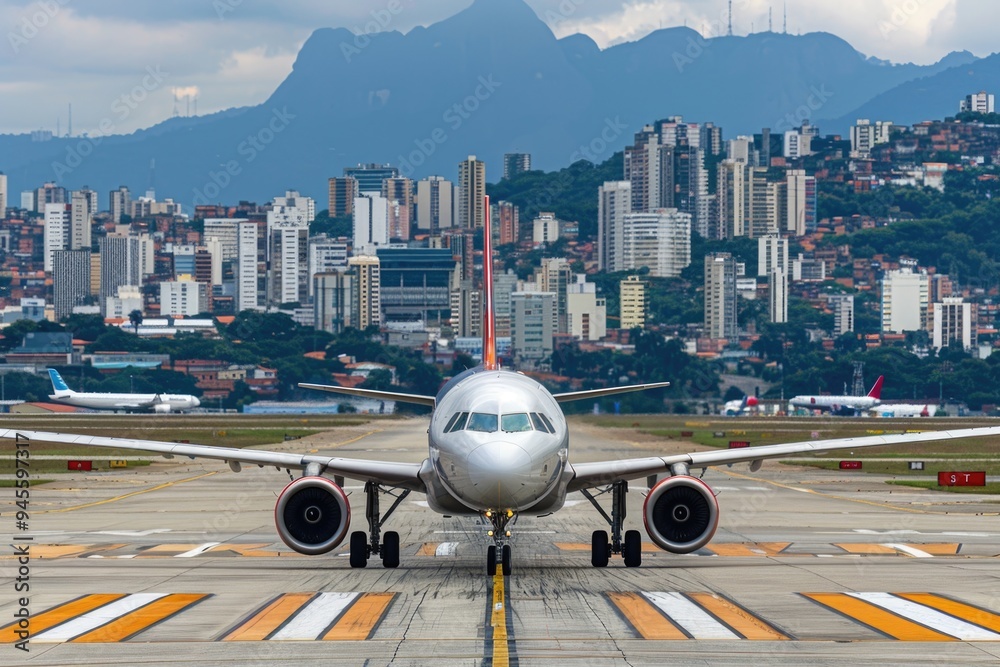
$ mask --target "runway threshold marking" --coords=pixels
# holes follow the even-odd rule
[[[643,639],[663,640],[710,639],[714,640],[737,639],[768,641],[788,640],[789,636],[779,631],[738,604],[714,593],[644,592],[640,593],[608,593],[607,597]]]
[[[200,594],[138,593],[134,594],[106,594],[88,595],[46,611],[32,619],[32,639],[41,643],[80,642],[117,642],[126,640],[196,604],[211,595]],[[0,632],[6,638],[7,627]]]
[[[380,624],[396,596],[395,593],[322,592],[318,593],[293,593],[280,595],[265,604],[220,637],[221,641],[300,640],[359,641],[370,638]]]
[[[974,619],[991,623],[1000,623],[1000,617],[990,612],[932,594],[897,594],[877,592],[862,592],[858,593],[805,593],[801,595],[835,612],[890,638],[905,641],[1000,641],[1000,633],[972,620],[955,616],[953,612],[972,611]]]

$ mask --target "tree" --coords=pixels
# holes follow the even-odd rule
[[[134,309],[129,314],[129,320],[135,332],[138,336],[138,330],[143,321],[143,315],[140,309]]]

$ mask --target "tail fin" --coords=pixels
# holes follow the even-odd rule
[[[870,391],[867,396],[873,398],[880,399],[880,396],[884,380],[884,376],[879,376],[875,383]]]
[[[496,347],[496,326],[494,306],[493,275],[492,231],[489,196],[488,195],[485,199],[485,205],[483,259],[483,300],[482,304],[483,350],[483,367],[487,370],[499,370]]]
[[[58,372],[53,369],[48,369],[49,376],[56,396],[64,396],[73,393],[68,387]]]

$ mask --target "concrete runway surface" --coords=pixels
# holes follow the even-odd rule
[[[6,548],[0,556],[0,665],[295,665],[747,665],[996,665],[1000,657],[1000,506],[995,497],[945,494],[889,486],[861,473],[806,470],[769,463],[752,475],[745,466],[708,470],[705,478],[719,494],[721,524],[713,543],[696,554],[675,556],[646,545],[642,568],[626,569],[617,557],[606,570],[590,567],[590,532],[607,527],[579,493],[553,517],[521,519],[514,527],[514,572],[508,577],[485,575],[486,528],[478,519],[444,518],[429,511],[420,496],[410,496],[385,526],[401,534],[401,567],[389,571],[373,560],[365,570],[350,569],[344,545],[328,556],[308,557],[291,552],[276,536],[273,519],[274,500],[289,478],[283,470],[252,468],[233,474],[223,463],[173,460],[138,469],[73,474],[32,490],[29,532],[17,531],[13,488],[0,488],[0,534]],[[426,419],[409,419],[339,429],[281,445],[280,449],[317,450],[338,455],[420,461],[426,456]],[[571,428],[571,461],[585,461],[663,453],[659,446],[575,422]],[[15,547],[30,535],[30,653],[15,648],[18,564]],[[642,483],[631,486],[627,527],[642,529]],[[364,524],[362,484],[348,480],[356,529]]]

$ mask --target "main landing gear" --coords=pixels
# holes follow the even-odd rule
[[[365,514],[369,525],[368,535],[363,531],[352,532],[350,538],[350,564],[352,568],[364,568],[372,555],[380,555],[385,568],[396,568],[399,564],[399,552],[400,544],[398,531],[387,531],[382,537],[381,529],[385,522],[394,512],[409,494],[410,490],[402,490],[397,496],[372,480],[365,483],[366,505]],[[380,493],[396,498],[384,516],[380,516],[379,501]]]
[[[507,529],[508,525],[515,516],[514,512],[510,510],[505,511],[487,510],[485,514],[486,519],[490,521],[493,527],[488,534],[495,543],[487,547],[487,554],[486,571],[489,576],[494,576],[496,572],[496,565],[500,563],[503,576],[510,576],[512,569],[512,550],[509,540],[511,534]]]
[[[607,531],[602,530],[594,531],[592,535],[592,565],[599,568],[608,566],[612,554],[621,554],[626,567],[637,567],[641,566],[642,550],[642,541],[640,532],[635,530],[624,531],[624,540],[622,533],[626,512],[626,496],[629,484],[625,481],[617,482],[602,490],[596,495],[587,490],[581,491],[611,527],[610,539]],[[612,508],[610,517],[597,501],[597,496],[612,492]]]

